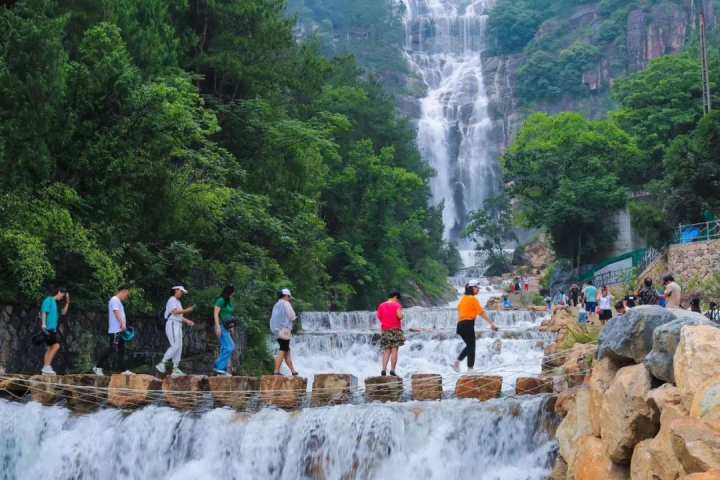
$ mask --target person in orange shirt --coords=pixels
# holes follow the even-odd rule
[[[498,329],[495,323],[491,320],[479,301],[476,296],[479,292],[479,284],[477,280],[472,280],[465,286],[465,294],[458,305],[458,320],[456,332],[462,338],[466,345],[453,365],[453,369],[459,373],[460,362],[467,358],[467,362],[468,370],[473,370],[475,359],[475,346],[476,342],[475,331],[475,321],[478,316],[482,317],[488,323],[493,331],[497,331]]]

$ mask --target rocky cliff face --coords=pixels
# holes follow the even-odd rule
[[[679,2],[662,0],[646,8],[637,8],[628,13],[624,29],[617,34],[615,41],[601,48],[601,58],[594,67],[583,73],[582,82],[587,88],[588,96],[567,96],[551,101],[542,101],[532,105],[532,109],[553,114],[565,111],[576,111],[593,118],[604,117],[613,106],[609,94],[614,80],[643,69],[655,58],[680,52],[685,49],[696,28],[690,14],[694,0]],[[507,147],[530,108],[520,105],[516,93],[517,72],[527,62],[527,56],[523,53],[516,55],[486,58],[484,62],[485,79],[493,108],[491,109],[499,140]],[[579,6],[574,13],[561,20],[553,18],[545,22],[539,29],[533,42],[538,43],[545,37],[559,31],[574,31],[573,38],[591,45],[599,45],[598,33],[607,18],[601,14],[600,1],[592,4]],[[718,22],[714,2],[705,1],[704,6],[707,25],[711,31],[716,29]]]

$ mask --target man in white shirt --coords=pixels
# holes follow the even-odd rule
[[[108,302],[108,334],[109,346],[103,353],[93,370],[96,375],[104,376],[103,366],[108,369],[111,358],[117,361],[117,367],[123,374],[130,375],[134,373],[126,369],[125,364],[125,341],[122,334],[127,330],[127,325],[125,312],[123,303],[128,301],[130,293],[128,288],[122,287],[117,292]]]
[[[195,323],[183,316],[190,313],[194,310],[194,306],[183,309],[180,299],[189,292],[182,286],[176,286],[172,288],[173,294],[167,301],[164,313],[165,323],[165,332],[170,344],[160,363],[156,365],[156,369],[162,374],[166,374],[166,362],[171,359],[173,363],[172,379],[186,375],[179,368],[179,364],[181,360],[183,341],[183,331],[182,326],[185,324],[192,327]]]

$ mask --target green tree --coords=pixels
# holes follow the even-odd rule
[[[469,222],[465,230],[464,235],[475,243],[475,250],[482,257],[486,259],[485,263],[487,267],[485,274],[491,276],[497,276],[511,271],[511,255],[507,253],[505,247],[508,241],[516,240],[512,222],[512,211],[509,197],[504,193],[485,200],[482,209],[471,213]]]
[[[545,228],[549,232],[556,250],[560,256],[574,259],[579,263],[602,251],[614,240],[616,232],[610,220],[614,212],[625,205],[626,194],[616,174],[618,165],[626,165],[639,155],[639,151],[630,137],[608,121],[589,121],[577,114],[565,113],[553,117],[545,114],[533,114],[526,120],[516,140],[503,159],[506,178],[510,183],[510,193],[519,200],[519,216],[528,226]]]
[[[526,2],[511,0],[500,0],[490,12],[487,26],[488,32],[495,40],[499,53],[504,54],[520,51],[532,40],[542,20],[541,13],[533,9]]]

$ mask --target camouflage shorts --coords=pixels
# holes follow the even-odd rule
[[[386,330],[382,332],[380,340],[381,349],[385,350],[402,346],[405,342],[405,339],[403,331],[399,329],[393,329],[389,330]]]

